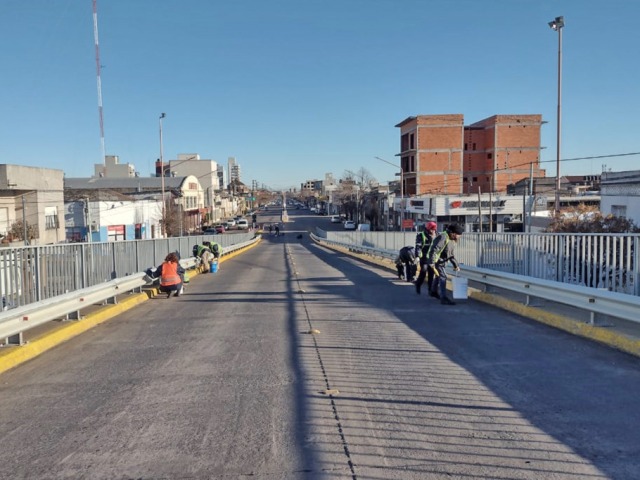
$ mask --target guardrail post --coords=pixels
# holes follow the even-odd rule
[[[34,267],[36,287],[36,301],[42,301],[42,284],[41,280],[43,277],[42,273],[42,269],[41,258],[42,258],[41,247],[34,247],[33,251],[34,259]]]
[[[510,235],[511,256],[511,273],[516,273],[516,243],[517,235],[512,235],[511,237]]]
[[[6,338],[5,341],[5,345],[12,345],[17,346],[24,345],[23,335],[21,331],[20,333],[17,334]]]
[[[556,235],[557,243],[557,250],[556,273],[556,282],[563,282],[564,258],[565,253],[564,251],[565,245],[564,236]]]
[[[634,286],[633,291],[636,296],[640,295],[640,236],[635,235],[633,239],[633,246],[632,253],[633,263],[632,261],[634,275],[633,278]]]

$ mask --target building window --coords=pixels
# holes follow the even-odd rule
[[[415,149],[415,141],[414,134],[410,134],[410,149]]]
[[[472,146],[472,150],[476,150],[476,143],[473,143]]]
[[[488,159],[492,159],[492,153],[488,153],[487,156]]]
[[[468,144],[466,143],[464,143],[464,149],[465,151],[468,150]]]
[[[612,215],[616,216],[617,217],[626,218],[626,213],[627,209],[626,206],[622,205],[612,205],[611,210]]]
[[[50,230],[59,228],[59,225],[57,211],[57,207],[45,207],[45,229]]]

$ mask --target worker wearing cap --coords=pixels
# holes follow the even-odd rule
[[[429,250],[427,262],[430,269],[434,271],[435,278],[432,286],[432,290],[439,294],[441,303],[445,305],[456,305],[446,294],[446,288],[447,276],[445,268],[447,262],[451,262],[455,270],[459,272],[459,267],[454,255],[454,247],[458,237],[464,233],[463,227],[458,224],[450,224],[445,230],[434,239]]]
[[[425,223],[422,231],[419,232],[416,237],[415,254],[419,259],[420,268],[420,272],[415,282],[416,291],[417,295],[421,293],[421,287],[427,277],[427,284],[430,295],[439,297],[438,293],[433,293],[431,288],[433,283],[434,271],[428,267],[427,260],[429,249],[433,240],[434,240],[437,235],[437,224],[432,221]]]

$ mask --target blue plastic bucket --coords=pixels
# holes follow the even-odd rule
[[[212,273],[216,273],[218,269],[218,263],[214,261],[212,262],[210,262],[210,272]]]

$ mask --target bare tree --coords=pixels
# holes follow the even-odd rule
[[[618,217],[614,215],[604,215],[596,207],[580,204],[580,205],[562,210],[553,220],[551,224],[546,228],[546,232],[559,233],[635,233],[640,232],[640,228],[635,225],[633,221],[622,217]]]

